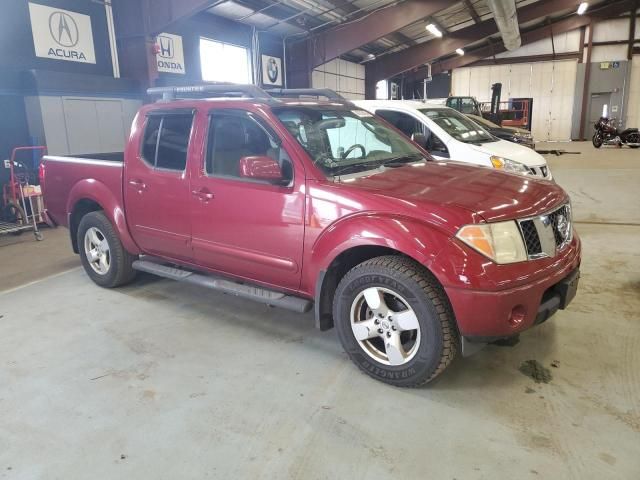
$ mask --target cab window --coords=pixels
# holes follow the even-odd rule
[[[207,154],[205,160],[205,167],[206,173],[213,176],[234,178],[240,180],[245,180],[240,174],[240,159],[249,156],[264,156],[269,157],[279,163],[284,179],[290,183],[293,179],[293,169],[291,160],[278,137],[250,112],[230,109],[213,112],[210,116]]]
[[[172,113],[164,114],[153,114],[148,116],[143,137],[141,156],[150,166],[161,169],[180,171],[184,171],[186,167],[187,153],[193,120],[193,113],[178,114]]]

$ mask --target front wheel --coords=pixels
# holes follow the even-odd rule
[[[346,352],[358,367],[373,378],[396,386],[407,387],[416,387],[427,383],[442,373],[455,357],[459,338],[454,323],[454,316],[446,295],[436,280],[425,268],[409,259],[397,256],[382,256],[363,262],[348,272],[339,284],[334,297],[333,314],[340,340]]]
[[[603,143],[603,139],[601,134],[597,133],[595,133],[592,138],[592,143],[595,148],[599,148],[601,147]]]
[[[82,264],[89,277],[97,284],[103,287],[112,288],[126,284],[134,279],[136,271],[132,269],[132,264],[136,257],[125,250],[116,231],[109,220],[103,213],[98,211],[86,214],[81,220],[78,228],[77,239]]]

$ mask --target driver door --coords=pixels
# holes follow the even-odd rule
[[[212,269],[258,282],[290,289],[298,289],[301,277],[304,227],[304,173],[295,169],[286,149],[275,133],[256,115],[244,109],[219,109],[210,112],[204,158],[200,165],[193,164],[191,179],[191,223],[193,254],[196,262]],[[284,176],[289,182],[272,183],[245,178],[240,175],[240,159],[249,156],[268,156],[278,161]]]

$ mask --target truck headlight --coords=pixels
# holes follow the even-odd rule
[[[527,166],[519,162],[513,160],[498,156],[491,156],[490,160],[494,168],[509,172],[515,173],[523,175],[528,175],[530,172]]]
[[[528,259],[523,239],[518,227],[515,221],[500,222],[483,224],[475,224],[463,226],[457,233],[456,237],[472,248],[495,262],[499,264],[506,264],[524,261]]]

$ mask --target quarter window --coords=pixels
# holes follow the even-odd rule
[[[179,171],[185,171],[189,140],[193,119],[193,113],[185,114],[152,115],[148,117],[143,140],[142,155],[146,162],[157,168]]]

